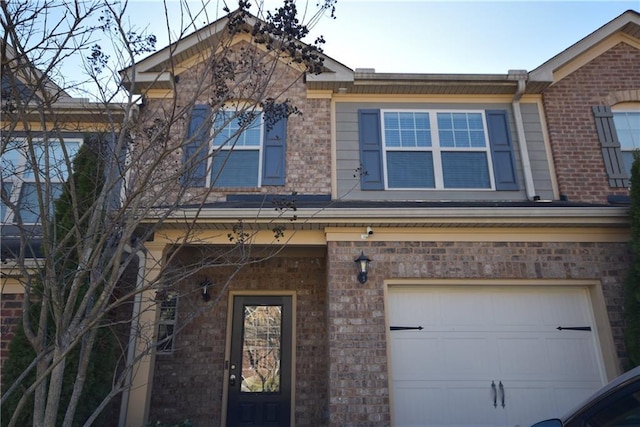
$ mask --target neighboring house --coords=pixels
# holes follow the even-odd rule
[[[168,338],[156,353],[142,358],[123,403],[123,426],[138,427],[150,423],[191,421],[196,425],[342,426],[493,425],[525,425],[565,411],[621,372],[625,364],[623,282],[630,263],[627,166],[620,159],[638,143],[636,130],[640,99],[640,13],[628,11],[531,72],[517,70],[492,75],[390,74],[351,69],[327,57],[323,73],[297,80],[299,70],[280,62],[275,84],[303,114],[242,135],[242,149],[224,165],[210,162],[182,181],[194,201],[169,218],[146,245],[147,281],[158,278],[154,260],[162,260],[186,232],[185,224],[198,215],[195,229],[189,229],[191,243],[174,261],[191,263],[232,244],[228,236],[241,219],[252,233],[255,251],[284,243],[279,255],[244,267],[225,290],[215,286],[226,281],[233,268],[211,268],[174,284],[176,293],[156,304],[155,291],[146,292],[142,301],[140,325],[155,324],[153,335]],[[209,51],[207,41],[225,31],[225,17],[127,69],[131,92],[146,96],[140,119],[153,123],[153,114],[174,98],[187,103]],[[208,97],[201,95],[182,130],[194,136],[210,112]],[[367,280],[357,274],[355,260],[362,254],[371,260]],[[295,213],[273,209],[272,201],[295,202]],[[274,243],[272,225],[285,226],[284,238]],[[262,365],[249,357],[254,347],[264,348]],[[201,285],[208,285],[215,304],[202,299]],[[216,187],[207,200],[197,200],[207,186]],[[187,323],[194,308],[204,312]]]
[[[16,259],[24,255],[26,269],[37,269],[43,256],[40,211],[36,193],[36,177],[34,171],[49,171],[46,181],[48,185],[39,187],[46,192],[46,211],[53,212],[54,202],[62,192],[62,184],[68,178],[69,172],[62,153],[62,143],[72,159],[87,136],[109,130],[112,124],[110,120],[122,123],[125,113],[121,105],[114,103],[107,105],[73,97],[45,76],[23,57],[19,57],[11,46],[6,45],[1,51],[6,54],[2,58],[1,120],[0,136],[3,142],[3,152],[0,160],[2,199],[0,203],[0,248],[1,258],[0,281],[1,291],[0,306],[2,313],[0,343],[0,365],[8,357],[8,346],[15,331],[21,315],[24,292],[23,279]],[[38,158],[38,165],[30,165],[25,154],[27,140]]]

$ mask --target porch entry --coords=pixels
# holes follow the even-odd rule
[[[230,358],[226,372],[228,384],[227,426],[289,427],[291,423],[292,368],[292,296],[258,296],[236,295],[233,299],[233,305]]]

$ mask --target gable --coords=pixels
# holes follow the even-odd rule
[[[266,55],[271,54],[278,54],[279,61],[300,72],[305,71],[305,65],[298,60],[292,60],[285,54],[281,54],[279,49],[270,49],[261,41],[251,34],[251,29],[256,23],[263,22],[250,14],[243,25],[248,30],[235,33],[230,39],[228,28],[232,14],[218,20],[140,61],[136,65],[120,71],[124,86],[131,92],[138,93],[144,90],[157,89],[172,90],[176,79],[181,73],[208,60],[212,53],[222,52],[226,49],[235,47],[241,44],[246,44]],[[322,72],[312,77],[321,80],[335,80],[337,75],[339,80],[353,80],[353,71],[332,59],[322,55],[324,60]],[[300,42],[301,46],[306,47],[304,43]]]
[[[529,81],[538,81],[557,82],[599,56],[621,43],[627,44],[640,51],[640,14],[630,9],[605,25],[549,60],[529,73]]]

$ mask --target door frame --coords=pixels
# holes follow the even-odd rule
[[[292,323],[291,352],[291,359],[290,374],[291,378],[290,413],[290,426],[295,427],[295,402],[296,380],[296,346],[297,342],[296,325],[297,313],[296,292],[292,290],[275,291],[263,290],[238,290],[236,291],[230,291],[227,303],[227,318],[225,352],[224,365],[222,366],[223,372],[223,386],[221,416],[221,427],[226,427],[227,417],[228,395],[229,362],[231,353],[231,347],[233,324],[233,318],[234,298],[237,296],[253,296],[257,297],[276,296],[287,296],[291,297],[291,318]]]

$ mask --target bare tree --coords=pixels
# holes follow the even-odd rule
[[[236,272],[252,260],[250,247],[253,231],[240,221],[228,232],[229,250],[205,253],[194,262],[180,258],[181,250],[192,250],[200,211],[221,194],[215,183],[224,180],[224,166],[236,160],[230,154],[244,143],[242,137],[264,118],[266,130],[300,110],[285,94],[306,73],[318,73],[322,70],[321,38],[308,45],[300,42],[323,14],[333,15],[334,0],[328,0],[301,13],[293,1],[287,0],[273,12],[256,9],[243,0],[208,32],[194,32],[199,23],[214,21],[205,3],[180,2],[180,17],[170,16],[164,3],[167,21],[160,31],[166,31],[171,43],[161,53],[167,58],[151,77],[138,73],[137,64],[144,55],[155,50],[156,36],[128,23],[127,5],[100,0],[72,2],[41,1],[2,1],[2,219],[3,235],[10,243],[2,246],[6,272],[23,287],[22,328],[34,355],[24,372],[3,388],[2,404],[17,396],[15,408],[7,425],[17,425],[22,414],[32,412],[33,426],[91,424],[110,402],[129,388],[135,363],[171,338],[164,336],[159,340],[129,340],[129,336],[147,336],[139,319],[154,301],[142,303],[141,296],[153,293],[161,303],[172,284],[213,266],[229,268],[228,283]],[[86,385],[89,366],[103,331],[119,328],[131,333],[119,342],[119,361],[111,373],[110,389],[87,419],[77,420],[78,403]],[[151,260],[156,275],[142,277],[139,266],[146,242],[169,220],[176,221],[187,204],[197,213],[181,217],[181,233],[161,259]],[[199,59],[188,72],[189,85],[167,93],[162,99],[147,94],[179,83],[185,53],[177,41],[190,38]],[[65,371],[76,373],[69,399],[61,403]],[[273,221],[274,242],[287,239],[277,214]],[[72,80],[65,70],[83,68],[83,81]],[[285,217],[296,207],[288,203],[278,207],[278,215]],[[83,91],[90,100],[71,96]],[[194,318],[201,313],[195,308],[187,317]]]

